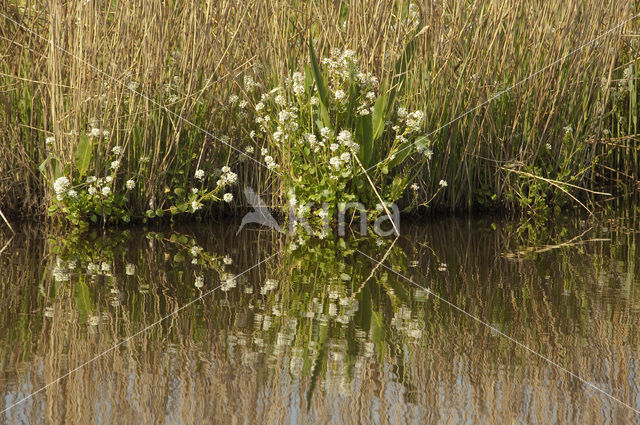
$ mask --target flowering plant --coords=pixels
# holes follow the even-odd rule
[[[333,50],[331,56],[322,60],[321,67],[310,44],[310,62],[303,72],[293,72],[282,87],[277,87],[255,99],[254,111],[255,115],[251,137],[264,145],[261,152],[263,162],[271,171],[286,170],[287,175],[283,176],[289,208],[295,209],[297,216],[315,220],[327,218],[326,204],[330,217],[349,202],[359,202],[374,213],[382,213],[381,202],[388,204],[398,200],[411,182],[412,174],[432,155],[427,138],[419,133],[424,119],[423,112],[394,107],[398,87],[402,85],[403,69],[411,56],[411,47],[407,49],[398,62],[396,77],[389,83],[390,90],[379,89],[380,83],[376,77],[361,70],[351,50]],[[405,172],[390,176],[390,170],[405,164]]]

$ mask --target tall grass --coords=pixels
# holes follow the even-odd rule
[[[228,101],[230,95],[244,92],[243,77],[250,76],[266,88],[281,84],[291,71],[308,61],[307,40],[311,40],[321,54],[335,47],[355,49],[364,69],[389,82],[394,75],[394,64],[408,41],[411,23],[418,19],[420,30],[401,94],[402,104],[425,112],[424,133],[444,127],[431,136],[434,155],[420,181],[420,195],[427,199],[438,190],[439,180],[449,181],[448,189],[437,196],[432,206],[456,210],[494,204],[526,209],[564,201],[565,193],[544,181],[554,180],[592,189],[613,183],[628,191],[638,180],[638,19],[586,47],[448,126],[448,122],[639,12],[631,0],[543,2],[447,0],[443,2],[417,2],[410,11],[406,0],[314,2],[270,0],[178,2],[174,1],[70,2],[29,0],[2,5],[0,20],[0,121],[1,155],[0,209],[16,212],[41,212],[55,198],[51,181],[60,174],[78,175],[75,165],[79,139],[93,127],[109,133],[92,141],[93,150],[88,174],[102,175],[108,169],[110,148],[122,145],[122,173],[140,181],[129,203],[135,213],[167,205],[176,188],[188,189],[196,168],[212,172],[229,163],[238,171],[242,185],[258,188],[275,203],[282,203],[283,182],[255,162],[238,153],[251,142]],[[45,137],[54,136],[55,142],[46,145]]]

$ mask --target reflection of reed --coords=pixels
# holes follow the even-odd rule
[[[7,413],[6,423],[203,423],[407,423],[631,423],[637,420],[629,410],[589,390],[563,373],[432,298],[411,297],[410,305],[399,306],[382,297],[378,309],[385,322],[384,354],[380,356],[370,337],[353,323],[330,323],[326,359],[308,411],[306,394],[312,384],[310,375],[304,373],[304,343],[319,327],[314,321],[299,318],[299,314],[314,309],[302,302],[293,285],[262,295],[258,289],[268,277],[287,278],[278,263],[250,272],[243,286],[214,294],[88,366]],[[419,227],[404,226],[404,252],[419,265],[406,271],[412,278],[617,397],[632,403],[638,398],[638,272],[631,261],[638,255],[634,234],[609,232],[612,243],[592,243],[562,248],[515,262],[498,255],[515,242],[501,223],[495,231],[462,220]],[[112,277],[98,277],[90,282],[97,326],[82,320],[73,287],[79,276],[60,286],[52,281],[50,270],[56,262],[39,235],[17,238],[1,258],[0,305],[0,400],[26,395],[197,296],[190,261],[174,262],[176,252],[160,239],[150,241],[134,233],[124,251],[116,254]],[[235,229],[180,229],[181,234],[193,235],[206,251],[230,255],[235,261],[230,271],[241,272],[284,242],[251,232],[232,246],[223,235]],[[399,329],[415,320],[421,324],[422,339],[413,339]],[[135,277],[122,273],[125,261],[137,264]],[[256,315],[271,314],[271,326],[256,325]],[[205,289],[217,283],[215,273],[206,274]],[[44,306],[53,306],[53,317],[43,316]],[[437,271],[439,263],[447,263],[447,271]],[[298,320],[294,330],[286,324]],[[360,271],[365,278],[371,268]],[[296,336],[287,340],[289,330]]]

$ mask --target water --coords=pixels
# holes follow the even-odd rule
[[[639,331],[640,303],[636,211],[604,220],[573,219],[560,221],[547,228],[535,228],[531,224],[488,219],[449,219],[427,224],[403,224],[402,237],[394,243],[388,240],[307,241],[292,252],[290,242],[274,232],[246,229],[236,238],[234,224],[205,225],[160,229],[60,234],[25,226],[0,255],[0,403],[2,423],[287,423],[410,423],[421,424],[640,423],[640,416],[624,404],[640,409]],[[380,260],[414,283],[371,261],[364,254]],[[598,392],[560,368],[570,371],[609,394]],[[509,336],[549,360],[533,354],[504,336]],[[483,324],[452,307],[447,301],[487,324]],[[0,245],[8,243],[10,234],[3,234]],[[269,260],[234,278],[263,259]]]

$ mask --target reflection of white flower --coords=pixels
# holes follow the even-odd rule
[[[103,272],[106,273],[110,273],[111,269],[111,265],[110,264],[106,262],[102,262],[100,267]]]
[[[262,295],[264,295],[268,292],[276,288],[278,284],[278,281],[271,279],[267,279],[264,284],[260,291]]]
[[[196,276],[194,284],[196,288],[202,288],[204,285],[204,278],[201,276]]]

